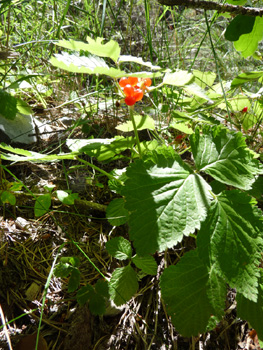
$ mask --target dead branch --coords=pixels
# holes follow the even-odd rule
[[[215,10],[221,13],[222,13],[226,12],[235,15],[256,16],[263,16],[263,8],[256,8],[239,6],[235,5],[225,4],[223,5],[212,1],[198,0],[158,0],[158,2],[162,5],[173,6],[175,5],[180,6],[184,6],[190,8],[208,10]]]

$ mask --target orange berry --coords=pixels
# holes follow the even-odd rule
[[[128,83],[128,78],[124,77],[120,79],[119,84],[121,87],[125,87]]]
[[[135,98],[132,96],[127,96],[125,99],[125,103],[129,106],[131,106],[135,104],[136,102]]]
[[[143,91],[140,89],[136,89],[134,92],[133,97],[135,98],[136,102],[141,100],[143,97]]]
[[[152,82],[153,81],[149,78],[144,78],[143,81],[144,86],[148,87],[151,86]]]
[[[128,84],[133,85],[131,86],[136,86],[134,85],[138,84],[139,79],[136,77],[128,77]]]
[[[129,84],[127,85],[123,88],[123,93],[124,91],[125,96],[133,96],[134,94],[134,87]]]

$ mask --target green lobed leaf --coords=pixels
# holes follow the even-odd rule
[[[111,298],[116,305],[119,306],[129,301],[136,292],[139,286],[137,280],[137,276],[135,272],[129,264],[127,266],[115,269],[110,280],[109,285],[109,293]]]
[[[185,85],[183,88],[183,90],[189,95],[193,95],[202,98],[202,99],[210,101],[210,99],[206,94],[204,90],[197,84],[193,82],[193,83]]]
[[[48,212],[51,205],[51,196],[48,192],[48,194],[40,195],[42,196],[38,197],[35,203],[34,208],[34,213],[36,217],[39,217],[47,213]]]
[[[46,162],[59,160],[66,159],[74,159],[76,155],[76,154],[72,153],[68,153],[62,154],[47,155],[35,152],[17,148],[14,148],[1,142],[0,147],[1,148],[9,152],[13,152],[15,154],[1,152],[1,158],[5,160],[14,161],[23,161]]]
[[[101,316],[105,313],[106,309],[106,305],[104,297],[96,293],[93,293],[90,298],[89,301],[89,308],[92,314]]]
[[[80,139],[68,139],[66,143],[69,148],[74,152],[84,153],[92,157],[96,157],[100,161],[104,161],[113,158],[117,154],[119,154],[127,149],[131,149],[135,143],[135,138],[131,137],[126,137],[126,138],[119,136],[114,137],[116,138],[108,139],[90,139],[86,140]]]
[[[70,54],[66,52],[62,52],[62,54],[56,54],[50,59],[50,63],[54,66],[61,69],[71,72],[77,73],[94,74],[106,75],[112,78],[120,78],[126,75],[126,72],[116,68],[109,67],[102,58],[95,56],[85,57],[87,56],[80,56],[77,54]]]
[[[122,225],[128,221],[129,212],[125,209],[124,205],[125,203],[123,198],[118,198],[113,200],[112,200],[107,207],[106,212],[106,217],[110,224],[114,226],[117,226]]]
[[[226,40],[233,41],[237,41],[240,37],[241,35],[251,33],[251,30],[252,32],[255,21],[255,17],[245,16],[241,15],[237,15],[230,23],[227,28],[225,32],[225,36]]]
[[[94,294],[94,290],[92,286],[89,284],[85,285],[87,286],[83,286],[82,289],[81,287],[77,293],[77,300],[78,304],[82,306],[86,304],[90,299],[93,294]]]
[[[153,119],[150,116],[146,115],[139,115],[135,114],[134,117],[135,123],[138,131],[139,130],[145,130],[143,129],[155,130],[155,123]],[[132,121],[126,121],[126,122],[121,124],[116,127],[116,129],[125,132],[130,132],[134,130],[133,126]]]
[[[10,203],[11,205],[15,205],[16,203],[16,199],[15,195],[8,191],[3,191],[1,194],[0,198],[1,198],[2,203]]]
[[[212,204],[209,210],[207,218],[202,224],[199,232],[197,236],[197,244],[201,259],[209,266],[215,268],[219,276],[222,276],[229,283],[230,287],[235,288],[247,298],[254,301],[257,301],[257,291],[259,272],[257,266],[259,262],[262,243],[263,222],[261,219],[261,213],[255,206],[255,200],[252,201],[250,196],[238,190],[223,191]]]
[[[118,60],[119,65],[120,64],[126,62],[130,62],[139,64],[147,67],[153,70],[158,70],[162,68],[159,66],[155,66],[150,62],[145,62],[141,57],[137,57],[129,55],[121,55]]]
[[[132,250],[131,243],[123,237],[119,236],[120,237],[115,237],[110,240],[106,243],[106,248],[109,254],[116,258],[117,259],[122,260],[131,259],[132,254]]]
[[[245,83],[250,82],[254,80],[257,80],[263,76],[263,71],[253,71],[251,72],[247,72],[239,74],[236,78],[234,78],[231,84],[231,87],[237,87]]]
[[[18,111],[17,106],[17,99],[3,89],[0,89],[0,101],[1,111],[0,116],[1,116],[7,119],[14,120]]]
[[[186,86],[184,85],[188,84],[194,80],[194,78],[193,74],[183,70],[180,70],[173,73],[166,73],[163,79],[163,83],[165,84],[172,85],[179,87]]]
[[[54,271],[54,275],[57,277],[65,278],[68,277],[71,272],[73,268],[69,263],[64,262],[60,262],[55,268]]]
[[[71,272],[68,284],[68,291],[69,293],[73,292],[78,288],[80,281],[80,271],[76,268],[73,267]]]
[[[95,40],[88,36],[87,35],[86,41],[87,39],[88,44],[83,42],[71,40],[60,40],[57,42],[53,42],[57,45],[74,51],[80,51],[82,50],[101,57],[106,57],[111,58],[116,63],[118,59],[120,54],[120,48],[119,44],[115,41],[111,40],[105,44],[103,44],[104,38],[99,37],[95,39]]]
[[[261,172],[258,160],[254,159],[253,156],[247,148],[245,139],[241,133],[231,132],[220,126],[211,127],[204,127],[201,135],[199,128],[196,128],[195,134],[190,135],[190,141],[193,155],[197,169],[210,175],[215,179],[223,183],[234,186],[241,189],[249,190],[255,180],[255,175],[261,173]]]
[[[175,266],[170,266],[162,273],[160,284],[162,297],[167,307],[168,314],[171,315],[173,325],[180,334],[188,337],[197,335],[206,331],[210,321],[210,317],[217,312],[217,316],[223,315],[225,304],[225,298],[220,291],[223,288],[221,283],[214,284],[212,293],[209,287],[209,275],[208,270],[204,265],[198,255],[197,249],[186,253]],[[220,297],[214,301],[216,309],[211,305],[211,299]],[[215,291],[217,285],[219,290]]]
[[[68,205],[73,205],[75,200],[78,199],[79,196],[78,193],[74,193],[72,194],[65,191],[59,190],[58,190],[54,193],[56,193],[57,197],[63,204]]]
[[[206,217],[211,198],[210,187],[201,176],[192,172],[191,168],[185,163],[181,159],[172,148],[163,147],[151,152],[149,161],[145,160],[138,160],[129,166],[126,173],[128,179],[125,183],[122,193],[125,197],[126,201],[126,208],[131,212],[129,224],[130,224],[130,238],[134,241],[134,245],[137,253],[141,256],[147,255],[153,253],[157,250],[162,251],[175,245],[182,240],[183,236],[192,233],[197,229],[200,228],[200,224]]]
[[[263,316],[263,280],[262,275],[260,281],[258,288],[258,297],[257,301],[252,301],[245,297],[240,293],[237,293],[237,298],[236,296],[237,304],[237,316],[242,319],[248,321],[250,324],[256,331],[260,339],[263,339],[263,326],[262,322]],[[261,276],[262,274],[262,267],[261,269]]]
[[[145,273],[151,275],[156,275],[157,273],[157,264],[153,256],[150,255],[148,256],[141,257],[136,254],[133,258],[132,256],[132,261],[136,266],[136,267],[140,269]]]
[[[209,86],[210,87],[212,86],[216,78],[216,74],[210,71],[206,72],[204,72],[197,70],[193,70],[193,74],[195,78],[195,82],[203,89]]]
[[[256,17],[253,29],[250,33],[241,35],[239,39],[238,40],[234,42],[235,49],[240,52],[244,58],[246,58],[254,54],[258,47],[258,43],[262,40],[263,36],[263,18],[258,16],[259,17]]]

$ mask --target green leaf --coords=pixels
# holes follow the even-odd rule
[[[244,58],[248,58],[247,57],[252,55],[256,51],[258,47],[258,43],[262,40],[263,36],[263,18],[261,17],[256,17],[253,29],[250,33],[241,35],[239,39],[240,40],[235,41],[234,44],[236,50],[240,52]]]
[[[245,139],[241,133],[231,132],[220,126],[216,126],[212,128],[208,127],[204,127],[201,135],[198,128],[196,128],[196,132],[190,136],[190,141],[193,155],[197,169],[210,175],[215,179],[223,183],[237,187],[246,190],[250,189],[255,179],[255,175],[260,173],[259,162],[255,159],[247,148]]]
[[[60,262],[55,268],[54,271],[54,275],[57,277],[65,278],[68,277],[71,272],[73,268],[70,264],[66,263],[64,263]]]
[[[136,254],[133,258],[132,256],[132,261],[136,266],[136,267],[140,269],[146,274],[152,275],[156,275],[157,273],[157,264],[153,256],[145,256],[143,257],[139,256]]]
[[[79,196],[78,193],[75,193],[71,194],[65,191],[59,190],[58,190],[55,192],[57,197],[63,204],[68,205],[73,205],[75,200],[78,199]]]
[[[231,84],[231,86],[232,88],[237,87],[245,83],[250,82],[254,80],[257,80],[263,76],[263,71],[253,71],[251,72],[247,72],[239,74],[236,78],[234,78]]]
[[[236,190],[222,192],[212,204],[206,220],[202,223],[201,228],[197,236],[197,244],[201,259],[209,266],[214,266],[218,274],[224,278],[229,283],[230,287],[235,288],[247,298],[256,302],[259,271],[257,267],[259,263],[262,242],[263,222],[261,219],[261,213],[255,206],[255,202],[251,202],[251,197],[240,191]]]
[[[6,160],[13,161],[19,161],[23,162],[27,161],[42,162],[53,162],[57,160],[68,159],[74,159],[76,155],[77,154],[71,153],[47,155],[31,151],[23,150],[25,149],[14,148],[10,146],[3,143],[0,143],[0,148],[10,152],[13,152],[15,154],[7,153],[1,153],[1,158]]]
[[[171,266],[164,270],[160,282],[162,298],[167,305],[167,312],[172,318],[172,322],[180,334],[187,337],[195,336],[206,331],[211,315],[219,311],[219,316],[223,315],[225,304],[225,298],[220,291],[216,292],[217,283],[214,283],[212,293],[209,288],[209,274],[207,269],[199,258],[197,250],[186,253],[180,261],[175,266]],[[216,310],[211,304],[212,299],[219,296],[221,297],[217,301],[213,300],[216,306]],[[222,285],[218,283],[219,290],[222,290]]]
[[[1,112],[1,116],[7,119],[14,120],[18,111],[17,108],[17,99],[2,89],[0,89],[0,98]]]
[[[72,268],[72,269],[68,284],[68,291],[69,293],[73,292],[78,288],[80,281],[80,271],[76,268]]]
[[[206,218],[207,212],[211,198],[210,187],[198,174],[192,172],[191,168],[185,163],[181,159],[172,148],[163,147],[151,152],[149,161],[143,160],[138,160],[129,166],[126,173],[128,178],[122,191],[126,199],[126,208],[131,212],[129,224],[130,224],[130,238],[134,241],[134,245],[137,253],[141,256],[147,255],[155,252],[156,250],[161,251],[172,247],[182,240],[183,236],[192,233],[200,227],[200,222]]]
[[[196,70],[193,70],[193,74],[195,78],[195,82],[203,89],[209,86],[211,87],[213,84],[216,78],[216,74],[212,72],[208,71],[209,72],[204,72]]]
[[[150,116],[146,115],[136,115],[138,114],[134,115],[135,123],[138,131],[139,130],[145,130],[143,129],[155,130],[155,123],[153,119]],[[125,132],[130,132],[134,130],[133,126],[132,121],[128,121],[126,122],[121,124],[116,127],[116,129]]]
[[[37,198],[37,199],[34,206],[34,213],[36,217],[39,217],[47,213],[48,212],[51,205],[51,195],[49,194],[44,194]]]
[[[130,259],[132,255],[132,250],[130,242],[124,238],[120,236],[121,237],[117,237],[113,238],[106,243],[106,248],[109,254],[116,258],[116,259],[123,260]]]
[[[227,28],[225,32],[225,36],[226,40],[233,41],[237,41],[240,37],[241,35],[251,33],[251,30],[252,32],[255,21],[255,17],[245,16],[241,15],[237,15],[230,23]]]
[[[100,295],[96,293],[93,293],[90,298],[89,303],[89,308],[92,313],[92,314],[97,315],[102,315],[105,313],[106,309],[105,299]]]
[[[158,70],[162,68],[159,66],[155,66],[150,62],[145,62],[141,57],[137,57],[129,55],[121,55],[118,60],[119,65],[120,64],[126,62],[130,62],[139,64],[147,67],[153,70]]]
[[[17,106],[16,104],[17,110],[18,112],[25,115],[31,115],[33,112],[30,106],[24,101],[19,98],[17,98]]]
[[[192,128],[189,126],[189,122],[184,122],[180,123],[172,122],[170,125],[170,127],[180,131],[180,132],[190,135],[188,134],[192,134],[193,132]]]
[[[186,86],[184,85],[188,84],[193,81],[194,77],[193,74],[183,70],[180,70],[173,73],[166,73],[163,79],[163,83],[165,84],[172,85],[179,87]]]
[[[197,84],[195,83],[190,83],[192,84],[185,85],[183,88],[184,91],[189,95],[193,95],[199,97],[203,99],[211,101],[210,100],[210,99],[206,94],[204,90]]]
[[[135,138],[131,137],[125,137],[116,136],[115,138],[109,139],[90,139],[86,140],[82,139],[67,139],[67,145],[73,152],[84,153],[92,157],[96,157],[100,161],[104,161],[113,158],[117,154],[121,153],[127,149],[131,149],[135,143]]]
[[[101,57],[106,57],[111,58],[116,63],[118,59],[120,54],[120,49],[119,44],[115,41],[111,40],[105,44],[102,43],[104,39],[99,37],[95,39],[95,40],[88,36],[87,35],[86,41],[87,39],[88,44],[83,42],[71,40],[70,41],[64,40],[59,40],[58,42],[54,42],[54,44],[74,51],[78,51],[82,50]]]
[[[106,75],[112,78],[119,78],[125,76],[126,72],[118,69],[109,67],[102,58],[95,56],[85,57],[87,56],[80,56],[77,54],[69,54],[65,52],[61,54],[55,54],[55,56],[50,59],[50,63],[54,66],[61,69],[71,72],[77,73],[94,74]]]
[[[259,338],[263,340],[263,327],[262,323],[263,315],[263,281],[262,276],[258,288],[258,297],[257,301],[252,301],[244,297],[241,293],[237,293],[237,317],[238,317],[249,322],[252,327],[256,330]]]
[[[16,203],[16,199],[15,195],[8,191],[3,191],[0,198],[1,198],[2,203],[10,203],[11,205],[15,205]]]
[[[95,285],[95,291],[100,295],[106,298],[109,298],[109,289],[108,282],[103,280],[98,280]]]
[[[129,301],[136,292],[139,286],[138,284],[137,277],[135,272],[129,264],[128,266],[115,269],[110,280],[109,285],[109,293],[111,298],[116,305],[119,306]]]
[[[106,212],[106,217],[111,225],[116,226],[122,225],[123,224],[127,222],[128,220],[129,213],[128,212],[124,207],[124,205],[125,203],[123,198],[117,198],[119,199],[115,199],[112,201],[110,203],[107,207]]]
[[[78,304],[82,306],[86,304],[90,299],[93,294],[94,294],[94,290],[92,286],[89,284],[87,284],[87,285],[79,289],[79,291],[77,293],[77,300]]]

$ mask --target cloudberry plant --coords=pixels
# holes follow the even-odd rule
[[[124,77],[120,79],[119,84],[125,96],[125,102],[128,106],[132,106],[143,98],[144,93],[152,83],[151,79],[149,78],[140,79],[135,77]]]

